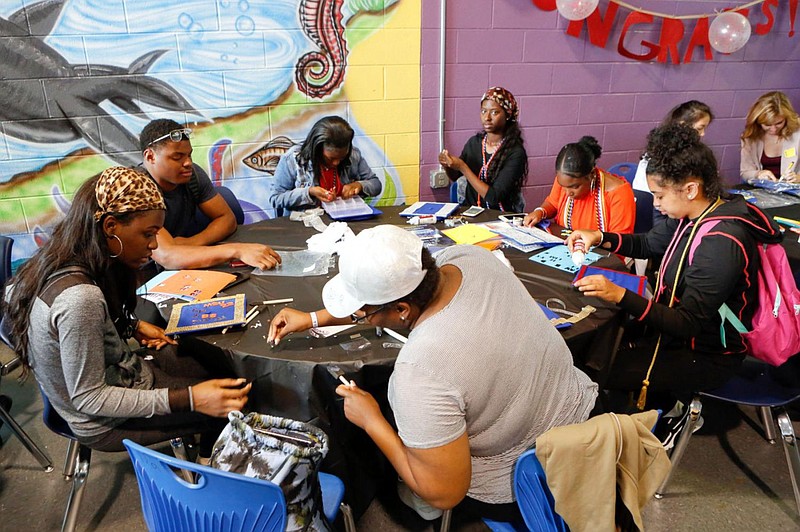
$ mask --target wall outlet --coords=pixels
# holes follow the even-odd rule
[[[430,171],[430,188],[434,189],[441,188],[445,188],[449,186],[450,181],[445,171],[441,168]]]

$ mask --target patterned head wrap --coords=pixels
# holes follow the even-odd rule
[[[516,101],[512,93],[505,89],[499,86],[490,88],[485,92],[481,99],[481,103],[488,99],[494,101],[505,110],[508,120],[516,121],[520,112]]]
[[[95,221],[99,221],[104,215],[111,213],[125,213],[152,210],[166,210],[166,206],[162,195],[155,182],[148,176],[134,169],[125,167],[111,167],[102,172],[95,186],[95,193],[99,208],[94,214]]]

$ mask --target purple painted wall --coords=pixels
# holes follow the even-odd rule
[[[620,7],[605,49],[590,44],[584,29],[578,39],[566,34],[567,22],[556,11],[544,12],[528,0],[452,0],[448,2],[446,70],[445,147],[458,154],[467,138],[479,130],[479,98],[487,87],[500,84],[515,94],[521,108],[521,120],[531,169],[524,192],[529,209],[538,204],[548,193],[554,177],[554,159],[561,147],[587,134],[597,138],[605,150],[599,164],[606,168],[618,162],[637,161],[645,143],[646,135],[675,104],[694,98],[710,105],[716,117],[704,138],[718,157],[724,178],[731,183],[738,182],[739,138],[748,108],[759,95],[770,90],[783,90],[800,110],[800,34],[789,37],[788,0],[779,0],[773,30],[766,35],[753,34],[745,47],[728,57],[714,51],[712,61],[704,61],[701,49],[695,49],[691,63],[678,65],[650,62],[641,62],[621,56],[616,49],[623,23],[630,11]],[[423,0],[422,9],[420,199],[447,200],[447,189],[430,189],[429,172],[437,168],[438,138],[439,0]],[[743,3],[684,2],[641,0],[633,5],[663,13],[688,14],[708,13]],[[660,22],[638,26],[643,31],[628,35],[624,44],[634,54],[648,51],[638,43],[643,39],[657,42]],[[677,47],[682,56],[696,21],[686,20],[686,35]],[[753,27],[765,19],[757,5],[748,17]],[[600,0],[600,8],[604,14],[608,0]]]

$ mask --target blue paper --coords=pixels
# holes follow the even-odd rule
[[[566,245],[557,245],[531,256],[529,260],[548,266],[562,270],[572,274],[576,273],[580,267],[575,265],[572,260],[572,256]],[[593,252],[586,252],[583,264],[590,264],[600,260],[602,256]]]

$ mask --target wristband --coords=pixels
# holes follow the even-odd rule
[[[310,315],[312,323],[312,327],[315,328],[319,327],[318,317],[316,312],[311,312]]]
[[[548,218],[546,209],[540,206],[540,207],[535,208],[533,212],[540,211],[538,210],[542,211],[543,215],[543,219],[547,219]]]
[[[188,386],[189,397],[189,401],[190,411],[193,412],[195,411],[193,399],[193,395],[192,386]]]

